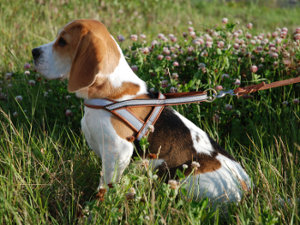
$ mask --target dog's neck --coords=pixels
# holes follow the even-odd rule
[[[97,73],[94,83],[88,87],[80,89],[76,93],[77,96],[85,99],[98,98],[105,98],[114,100],[118,101],[137,98],[142,95],[147,95],[148,93],[146,83],[137,76],[132,70],[128,64],[119,46],[117,45],[120,52],[120,57],[119,62],[115,69],[111,74],[105,75],[101,74],[101,72]]]

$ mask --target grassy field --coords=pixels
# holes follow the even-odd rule
[[[241,203],[217,207],[212,207],[208,199],[197,202],[183,200],[176,190],[171,189],[168,185],[158,180],[157,176],[143,166],[138,158],[133,159],[119,184],[108,192],[103,202],[97,200],[95,191],[100,177],[101,162],[88,147],[80,130],[80,120],[83,114],[82,100],[66,92],[66,82],[45,80],[32,69],[31,49],[53,40],[61,27],[75,18],[95,18],[106,24],[113,36],[123,35],[125,39],[120,45],[127,57],[129,62],[150,87],[163,92],[201,90],[221,86],[226,90],[263,81],[268,82],[300,76],[300,44],[295,33],[300,24],[300,7],[280,7],[272,1],[265,2],[223,1],[161,1],[155,0],[135,1],[96,1],[40,0],[16,1],[0,0],[0,6],[0,201],[0,224],[299,224],[300,187],[299,182],[300,121],[299,84],[293,85],[252,94],[250,98],[226,97],[207,104],[175,107],[177,110],[205,130],[242,164],[255,185],[250,194],[244,197]],[[137,34],[138,40],[134,41],[130,38],[132,34]],[[150,44],[155,38],[160,45]],[[228,18],[228,24],[222,23],[224,17]],[[133,200],[127,197],[134,192]],[[252,22],[252,29],[245,25]]]

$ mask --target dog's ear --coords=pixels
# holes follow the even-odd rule
[[[103,59],[103,55],[105,51],[104,44],[101,39],[100,39],[90,32],[88,32],[82,36],[77,47],[74,59],[73,60],[69,76],[68,87],[68,92],[74,92],[82,88],[90,86],[95,80],[96,75],[100,70],[100,64]]]

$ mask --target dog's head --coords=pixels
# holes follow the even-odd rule
[[[94,20],[75,20],[64,27],[59,33],[56,39],[52,42],[33,49],[32,53],[36,70],[49,79],[69,78],[68,89],[71,93],[90,85],[95,81],[96,75],[103,76],[112,73],[119,63],[120,55],[120,51],[115,41],[102,23]]]

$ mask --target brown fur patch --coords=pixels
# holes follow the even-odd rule
[[[194,160],[200,164],[200,167],[196,168],[192,168],[192,164],[191,162],[187,164],[188,166],[188,167],[185,171],[185,175],[188,175],[192,173],[192,171],[194,175],[203,173],[212,172],[218,170],[221,166],[221,165],[220,161],[216,159],[216,155],[211,156],[203,154],[198,154],[198,159],[196,160]]]
[[[155,125],[154,132],[149,134],[148,140],[149,142],[149,150],[150,154],[157,154],[159,150],[159,159],[163,159],[164,163],[158,167],[158,175],[161,176],[167,175],[169,179],[173,179],[176,175],[176,169],[183,171],[182,165],[184,164],[188,165],[188,169],[184,170],[186,176],[192,172],[191,165],[193,161],[199,162],[200,166],[193,174],[197,174],[211,172],[217,170],[222,166],[220,161],[216,159],[217,154],[228,155],[216,142],[212,143],[213,150],[211,155],[203,154],[199,154],[194,148],[190,130],[185,125],[182,121],[170,108],[166,107],[157,121]]]
[[[127,95],[136,95],[140,89],[139,85],[129,82],[123,82],[121,86],[117,88],[114,88],[107,78],[97,77],[94,83],[89,87],[88,88],[88,97],[91,98],[99,98],[118,99]]]
[[[118,64],[120,57],[119,49],[104,25],[98,21],[94,20],[75,20],[64,27],[64,28],[57,38],[56,42],[53,46],[53,50],[57,52],[60,57],[68,57],[72,60],[72,64],[69,78],[68,91],[73,92],[90,85],[94,82],[95,76],[100,72],[103,74],[108,74],[112,73]],[[60,45],[59,38],[63,38],[67,44],[63,46]]]

